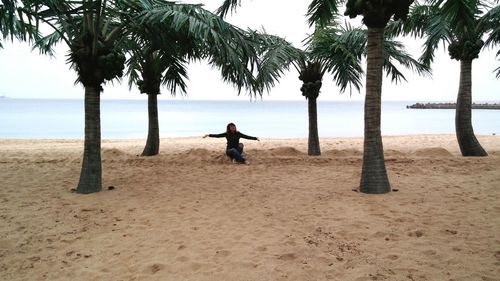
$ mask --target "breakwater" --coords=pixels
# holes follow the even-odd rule
[[[456,103],[416,103],[412,105],[407,105],[406,108],[411,109],[455,109],[456,107]],[[499,110],[500,108],[500,103],[473,103],[472,105],[472,109],[488,109]]]

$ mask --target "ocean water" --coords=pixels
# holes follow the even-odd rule
[[[159,100],[160,137],[201,136],[208,133],[223,133],[227,123],[234,122],[240,131],[249,135],[266,138],[308,138],[308,122],[307,101],[199,101]],[[0,98],[0,138],[45,139],[83,139],[84,129],[84,105],[82,100],[42,99],[22,99]],[[382,135],[430,134],[454,134],[454,110],[429,110],[409,109],[405,107],[415,102],[382,102]],[[135,139],[146,138],[148,125],[147,114],[147,100],[101,100],[101,130],[103,139]],[[358,101],[340,102],[318,100],[318,124],[320,137],[338,137],[363,136],[363,102]],[[500,134],[500,110],[473,110],[473,125],[476,135]]]

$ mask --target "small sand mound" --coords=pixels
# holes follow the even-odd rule
[[[500,151],[487,151],[487,153],[491,156],[500,156]]]
[[[329,150],[324,152],[323,155],[331,157],[347,157],[358,156],[362,155],[362,152],[358,150],[354,149],[345,149],[341,150],[333,149],[334,150]]]
[[[273,156],[270,150],[264,149],[266,150],[256,149],[251,149],[253,150],[248,150],[250,156],[251,154],[253,158],[254,157],[263,158],[268,158]]]
[[[101,156],[104,158],[109,158],[107,159],[114,158],[119,158],[128,156],[128,154],[123,151],[120,150],[115,148],[109,148],[111,149],[106,148],[101,150]]]
[[[292,147],[277,147],[279,148],[275,148],[269,149],[269,152],[274,156],[296,156],[303,155],[304,153]]]
[[[386,149],[388,150],[384,150],[384,154],[387,156],[397,157],[400,156],[405,156],[406,154],[400,151],[391,149]]]
[[[416,150],[414,153],[416,156],[425,157],[449,157],[453,156],[449,151],[443,148],[439,147],[434,147],[432,148],[428,148]]]
[[[186,152],[186,154],[190,155],[195,156],[203,157],[210,154],[212,152],[206,149],[197,148],[195,149],[191,149]]]
[[[195,162],[202,161],[216,162],[219,163],[228,162],[227,157],[223,151],[216,151],[198,148],[196,149],[191,149],[182,154],[178,159],[181,161],[186,161],[186,160]]]

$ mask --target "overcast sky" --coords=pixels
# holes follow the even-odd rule
[[[50,58],[31,51],[30,47],[24,44],[3,41],[4,49],[0,49],[0,96],[15,98],[83,98],[84,93],[82,85],[74,85],[76,75],[65,62],[66,49],[61,43],[56,58]],[[226,18],[229,22],[242,28],[260,29],[264,27],[267,32],[283,37],[298,47],[302,46],[301,42],[311,31],[306,22],[305,14],[310,0],[243,0],[241,5],[233,15]],[[459,71],[459,62],[450,59],[444,47],[436,51],[432,78],[413,75],[408,71],[404,72],[409,81],[396,85],[388,79],[384,79],[383,100],[428,101],[455,101],[458,89]],[[211,68],[202,62],[190,65],[189,71],[188,95],[173,97],[166,91],[159,99],[212,100],[250,100],[249,96],[244,91],[237,97],[237,91],[230,85],[222,83],[218,71]],[[496,79],[493,71],[500,63],[495,57],[496,50],[486,50],[481,53],[480,58],[473,61],[473,101],[500,101],[500,81]],[[293,66],[270,92],[263,95],[263,100],[303,100],[300,90],[301,82]],[[331,77],[325,76],[319,100],[364,100],[364,91],[340,94]],[[102,97],[106,99],[139,99],[146,98],[135,89],[129,90],[125,80],[121,85],[117,83],[105,85]],[[408,51],[416,57],[420,55],[422,41],[411,39],[405,39]],[[206,9],[213,11],[223,2],[218,0],[194,1],[182,1],[180,2],[197,3],[204,3]],[[360,20],[351,20],[346,17],[347,22],[358,24]]]

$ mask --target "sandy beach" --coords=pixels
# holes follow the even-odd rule
[[[71,191],[78,183],[84,142],[76,140],[0,140],[0,280],[226,280],[230,281],[313,280],[500,280],[500,136],[477,136],[490,156],[481,158],[461,157],[455,135],[384,136],[385,158],[391,185],[397,191],[382,195],[368,195],[353,191],[359,184],[362,160],[362,138],[332,138],[320,140],[322,157],[307,157],[307,139],[263,139],[259,142],[243,140],[250,165],[232,164],[224,155],[225,139],[162,138],[160,156],[140,157],[145,140],[103,140],[103,192],[80,196]]]

